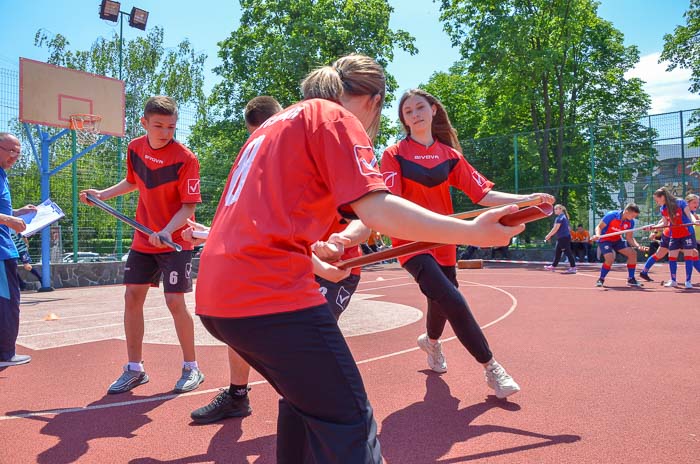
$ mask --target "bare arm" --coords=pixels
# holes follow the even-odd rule
[[[24,220],[18,217],[2,214],[0,214],[0,224],[5,225],[10,228],[14,230],[15,232],[19,233],[23,232],[26,228],[26,224]]]
[[[491,190],[486,194],[478,204],[485,206],[493,206],[527,200],[542,199],[542,201],[550,204],[554,204],[554,197],[548,194],[542,193],[535,193],[528,195],[513,194]]]
[[[351,241],[344,246],[354,246],[359,244],[365,241],[369,237],[371,230],[359,220],[353,220],[340,234]]]
[[[124,179],[116,184],[103,190],[87,189],[80,192],[79,197],[81,202],[89,204],[86,198],[86,194],[90,194],[104,201],[114,197],[120,196],[133,191],[137,189],[137,185],[129,183],[126,179]]]
[[[549,240],[552,236],[556,234],[556,233],[559,229],[561,224],[559,223],[555,223],[550,232],[546,235],[545,240]]]
[[[600,235],[602,235],[601,231],[607,224],[603,221],[602,221],[596,226],[595,230],[595,234],[591,238],[590,236],[591,241],[597,241]]]
[[[192,203],[190,204],[182,204],[181,208],[176,212],[166,226],[161,231],[155,231],[149,238],[149,243],[155,246],[159,246],[163,247],[167,246],[160,239],[159,234],[172,241],[172,233],[187,223],[187,220],[195,213],[196,204]]]
[[[510,243],[511,238],[524,230],[525,226],[505,227],[498,222],[501,217],[518,210],[517,206],[508,206],[484,213],[472,221],[464,221],[435,213],[397,196],[382,191],[371,193],[352,203],[351,205],[364,224],[372,229],[380,230],[387,235],[408,240],[453,244],[468,243],[479,247],[504,246]]]

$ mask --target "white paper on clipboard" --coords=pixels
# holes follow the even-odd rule
[[[65,215],[59,206],[51,200],[49,199],[37,206],[37,210],[18,216],[23,219],[27,225],[27,228],[21,234],[22,236],[29,237],[33,235],[64,217]]]

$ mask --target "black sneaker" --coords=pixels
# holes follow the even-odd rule
[[[630,278],[627,282],[627,285],[631,287],[641,287],[644,285],[640,283],[634,278]]]
[[[230,395],[227,389],[221,389],[219,394],[207,405],[195,410],[191,413],[191,417],[194,422],[200,424],[206,424],[218,421],[224,418],[231,417],[245,417],[251,414],[252,410],[249,403],[249,399],[247,395],[243,397],[237,398]]]
[[[604,284],[604,279],[598,279],[596,283],[596,287],[602,287]]]
[[[639,275],[640,278],[648,282],[652,282],[654,280],[645,272],[640,272]]]

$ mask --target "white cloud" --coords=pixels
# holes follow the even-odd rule
[[[666,71],[669,62],[659,62],[660,51],[641,57],[639,63],[624,75],[628,78],[636,77],[645,81],[644,89],[651,96],[652,102],[651,113],[653,114],[692,109],[700,107],[700,95],[693,94],[688,91],[691,74],[690,70],[677,68],[670,72]]]

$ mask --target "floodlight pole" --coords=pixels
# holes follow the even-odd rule
[[[143,24],[144,28],[140,28],[131,24],[131,13],[128,13],[119,9],[119,21],[120,25],[119,42],[119,80],[123,80],[122,72],[123,64],[123,22],[124,16],[127,16],[132,27],[138,28],[144,30],[145,28],[145,21]],[[123,252],[123,228],[121,222],[117,222],[116,235],[116,242],[115,246],[116,250],[116,254],[121,255]],[[121,179],[123,166],[122,155],[122,137],[119,137],[117,141],[117,175],[118,179]],[[123,208],[123,198],[121,195],[116,198],[116,209],[120,212]]]

